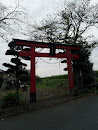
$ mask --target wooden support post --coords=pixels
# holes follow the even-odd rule
[[[30,82],[30,102],[36,102],[36,82],[35,69],[35,47],[31,47],[31,75],[30,79],[31,77]]]
[[[71,61],[71,54],[70,50],[66,50],[67,58],[67,62],[68,74],[69,84],[69,88],[72,92],[74,89],[74,82],[73,73]]]

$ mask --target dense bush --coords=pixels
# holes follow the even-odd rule
[[[94,71],[95,77],[98,77],[98,71]]]
[[[8,92],[3,98],[2,100],[1,107],[4,108],[15,106],[19,105],[20,101],[20,94],[16,93]]]
[[[91,51],[88,49],[83,47],[80,51],[74,52],[76,51],[72,51],[73,54],[78,54],[79,55],[79,59],[77,60],[78,59],[73,59],[73,67],[74,77],[75,83],[77,87],[77,89],[84,89],[89,87],[89,85],[91,90],[91,83],[92,85],[95,81],[94,73],[93,68],[93,63],[91,63],[89,59],[91,54]],[[83,84],[83,87],[80,86],[80,82],[79,84],[77,81],[77,77],[78,77],[81,76],[82,78],[80,81],[81,82],[82,79]]]
[[[38,76],[36,76],[36,82],[41,82],[43,80]]]

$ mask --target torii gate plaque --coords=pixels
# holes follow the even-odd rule
[[[35,57],[46,57],[51,58],[49,57],[54,58],[67,58],[67,64],[68,74],[69,84],[69,88],[70,90],[74,89],[74,82],[73,73],[72,66],[71,62],[72,58],[75,59],[79,59],[79,56],[74,54],[73,53],[72,55],[70,50],[77,50],[81,49],[81,46],[77,45],[73,45],[59,44],[48,43],[40,42],[31,41],[16,39],[12,39],[14,40],[10,43],[15,44],[21,46],[27,46],[31,48],[30,51],[21,51],[19,52],[19,56],[27,56],[25,57],[30,56],[31,58],[31,70],[30,85],[30,102],[36,102],[36,83],[35,68]],[[41,53],[35,52],[35,48],[50,48],[50,53]],[[56,49],[66,49],[66,53],[64,54],[57,54],[55,53]]]

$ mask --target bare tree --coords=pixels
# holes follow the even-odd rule
[[[75,60],[73,60],[73,65],[74,69],[73,70],[76,78],[80,72],[81,70],[83,77],[84,82],[85,84],[88,78],[88,84],[90,83],[89,80],[92,79],[92,83],[94,81],[92,75],[91,76],[93,64],[89,62],[89,57],[91,53],[89,52],[88,48],[92,48],[96,46],[97,44],[97,42],[91,39],[93,37],[89,35],[87,36],[88,37],[84,36],[88,30],[89,29],[92,27],[96,27],[97,30],[98,24],[98,4],[94,5],[92,5],[90,4],[90,0],[85,0],[77,1],[75,0],[75,1],[67,3],[66,2],[63,6],[63,8],[61,11],[57,12],[57,15],[47,17],[49,18],[47,19],[45,19],[37,25],[37,24],[29,26],[30,27],[29,34],[30,39],[40,41],[50,42],[54,43],[69,44],[79,44],[83,46],[83,48],[80,53],[79,52],[81,58],[78,62]],[[83,57],[85,59],[82,61]],[[92,76],[91,77],[91,78],[88,77]],[[73,51],[72,53],[74,53]]]
[[[9,36],[13,36],[17,31],[20,32],[18,31],[22,32],[23,28],[23,27],[26,23],[27,19],[26,21],[26,15],[25,11],[19,4],[19,3],[14,7],[8,7],[4,5],[0,2],[0,37],[7,41],[9,37]]]
[[[37,24],[29,26],[30,28],[29,33],[30,39],[40,40],[44,41],[55,42],[71,44],[80,44],[81,42],[79,41],[84,41],[82,43],[84,46],[91,47],[95,45],[96,43],[95,41],[91,42],[91,40],[89,43],[87,42],[90,37],[92,38],[92,36],[84,37],[83,36],[89,28],[95,26],[97,30],[98,22],[98,5],[90,5],[90,1],[88,0],[83,0],[81,1],[75,1],[67,3],[63,5],[63,9],[57,13],[57,15],[53,17],[54,16],[49,16],[48,18],[43,20],[40,25],[37,25]]]

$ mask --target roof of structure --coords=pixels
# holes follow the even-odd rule
[[[52,45],[57,46],[70,47],[83,47],[81,45],[67,44],[53,43],[40,42],[36,41],[32,41],[19,39],[14,39],[9,43],[9,47],[10,46],[16,45],[16,42],[21,42],[29,44],[36,44],[47,45],[52,46],[50,45],[54,46]]]

